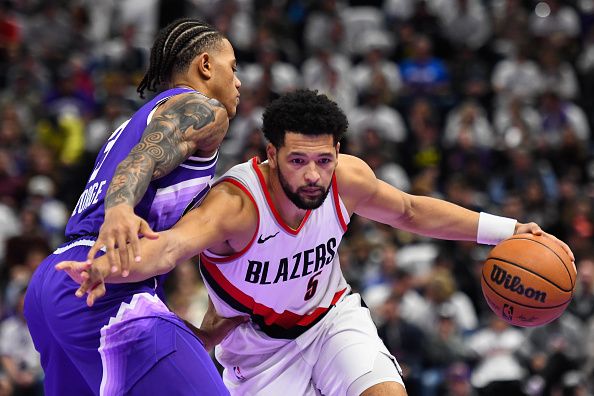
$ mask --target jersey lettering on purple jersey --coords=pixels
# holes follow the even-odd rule
[[[104,219],[104,203],[105,195],[118,165],[141,139],[156,107],[173,96],[194,91],[186,88],[175,88],[163,92],[147,103],[129,119],[123,123],[114,131],[101,149],[96,159],[94,168],[66,226],[66,236],[71,239],[81,236],[97,234]],[[152,181],[143,197],[135,208],[135,212],[141,217],[146,219],[153,230],[160,231],[170,228],[188,209],[193,207],[203,199],[209,189],[209,184],[214,176],[218,156],[218,152],[209,158],[190,157],[165,177]]]

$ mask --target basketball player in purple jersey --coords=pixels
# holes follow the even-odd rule
[[[186,210],[200,203],[209,188],[209,182],[214,176],[219,147],[238,104],[240,82],[235,74],[236,62],[232,45],[218,31],[198,20],[177,20],[159,33],[151,50],[149,69],[138,88],[141,97],[145,89],[154,90],[162,83],[170,87],[148,102],[110,136],[97,157],[94,168],[66,227],[67,242],[45,259],[34,274],[26,295],[25,313],[29,329],[41,358],[45,374],[45,391],[47,396],[125,395],[228,395],[214,364],[196,335],[200,335],[211,345],[239,322],[208,318],[209,333],[189,328],[162,303],[160,279],[156,277],[140,282],[111,286],[109,296],[90,309],[73,295],[78,286],[63,272],[54,270],[55,263],[65,260],[83,260],[96,255],[92,249],[104,220],[104,208],[114,211],[109,215],[124,223],[136,222],[138,232],[151,237],[175,224]],[[133,238],[119,236],[107,250],[112,254],[115,244],[123,249]],[[109,258],[119,263],[119,256],[113,255]]]

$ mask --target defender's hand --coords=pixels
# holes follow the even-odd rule
[[[141,262],[141,255],[139,241],[139,234],[150,239],[157,239],[159,234],[152,230],[146,221],[135,214],[133,208],[127,204],[119,204],[106,210],[104,222],[100,229],[99,235],[95,243],[90,250],[87,257],[87,263],[92,264],[97,252],[105,245],[106,252],[112,272],[121,272],[122,276],[126,277],[129,273],[130,266],[128,252],[128,246],[132,248],[133,256],[136,262]],[[119,251],[116,254],[116,246]]]
[[[110,273],[110,267],[108,262],[101,259],[92,264],[88,264],[87,262],[65,261],[58,263],[54,268],[65,271],[73,280],[81,285],[75,294],[78,298],[83,297],[87,293],[88,295],[86,301],[89,308],[94,304],[95,300],[103,296],[106,292],[105,283],[105,279]]]

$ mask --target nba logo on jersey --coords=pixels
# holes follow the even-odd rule
[[[246,379],[241,373],[239,366],[234,366],[233,369],[235,375],[237,379],[241,381],[245,381]]]
[[[504,319],[509,320],[513,320],[513,310],[514,312],[513,306],[511,306],[508,304],[504,304],[502,311],[502,316],[503,314]]]

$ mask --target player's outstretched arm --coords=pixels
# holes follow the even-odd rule
[[[372,170],[364,161],[352,156],[341,155],[337,172],[340,189],[348,208],[353,212],[370,219],[410,232],[439,239],[476,241],[481,239],[479,233],[479,219],[483,222],[487,218],[487,224],[481,227],[489,227],[488,221],[494,217],[472,211],[447,201],[424,196],[417,196],[405,193],[376,178]],[[518,233],[531,233],[537,235],[544,235],[557,241],[573,259],[573,254],[567,244],[545,232],[535,223],[520,223],[508,218],[507,229],[499,233],[495,232],[492,240],[492,244]]]
[[[242,191],[228,183],[221,183],[210,191],[201,205],[187,214],[171,229],[160,233],[160,238],[153,240],[144,238],[139,241],[144,257],[142,263],[130,260],[129,274],[124,278],[120,272],[113,272],[106,256],[95,259],[93,263],[70,261],[59,262],[55,269],[66,271],[72,279],[81,284],[76,294],[79,298],[88,293],[87,302],[89,306],[105,293],[105,283],[121,283],[136,282],[169,272],[179,263],[193,257],[206,249],[224,246],[239,250],[248,243],[257,227],[257,211]],[[126,253],[132,258],[133,253],[131,250]]]
[[[154,239],[158,237],[145,220],[135,215],[133,208],[140,200],[146,191],[150,182],[169,173],[198,149],[208,151],[216,149],[226,133],[229,123],[228,115],[224,106],[218,101],[196,93],[190,93],[174,97],[161,106],[147,127],[141,140],[118,166],[106,194],[105,203],[105,219],[96,242],[87,255],[89,264],[93,261],[98,250],[105,246],[107,256],[114,271],[122,270],[126,276],[131,261],[141,261],[139,235]],[[133,254],[128,254],[128,242]],[[119,248],[116,255],[115,245]]]

